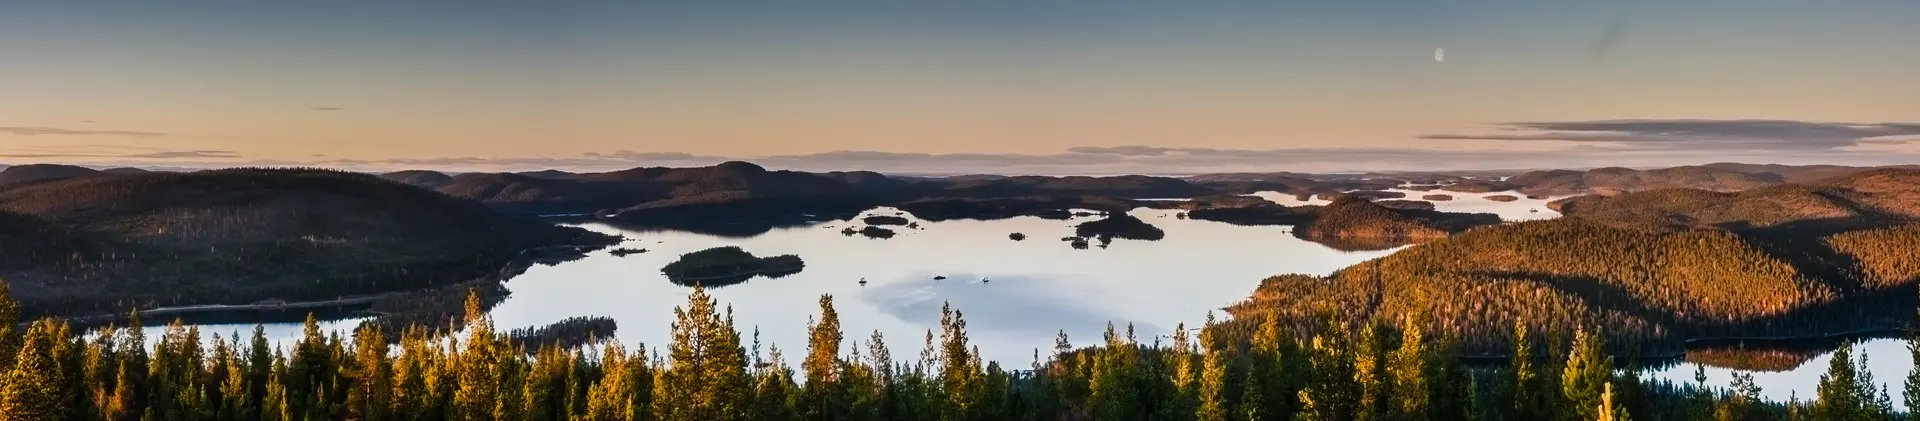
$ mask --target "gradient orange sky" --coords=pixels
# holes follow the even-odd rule
[[[0,7],[0,161],[162,165],[316,164],[366,168],[519,169],[689,164],[741,157],[807,169],[951,170],[941,163],[958,160],[1039,172],[1380,169],[1407,166],[1410,158],[1465,153],[1455,167],[1590,165],[1609,157],[1621,164],[1711,162],[1726,157],[1783,162],[1906,162],[1908,122],[1920,121],[1919,2],[1868,0],[1835,4],[1795,1],[1631,1],[1576,5],[1474,0],[1457,2],[1182,2],[970,2],[964,5],[714,2],[700,4],[583,2],[261,2],[245,5],[184,2],[9,2]],[[1580,122],[1615,119],[1894,124],[1847,139],[1800,139],[1802,130],[1636,131],[1633,139],[1515,141],[1494,135],[1517,132],[1508,122]],[[1073,149],[1142,145],[1165,151],[1081,160]],[[1300,158],[1259,161],[1259,154]]]

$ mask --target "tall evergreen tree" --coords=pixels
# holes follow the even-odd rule
[[[1525,323],[1516,323],[1513,339],[1514,347],[1509,359],[1509,367],[1499,385],[1499,389],[1496,394],[1503,411],[1502,420],[1545,420],[1552,419],[1553,400],[1548,388],[1544,387],[1542,376],[1536,371],[1532,339]]]
[[[1583,327],[1576,329],[1573,348],[1569,355],[1564,368],[1561,384],[1563,397],[1569,404],[1569,415],[1572,419],[1583,420],[1596,418],[1602,395],[1613,375],[1611,357],[1606,354],[1604,340],[1597,332]]]
[[[1814,404],[1812,415],[1819,420],[1865,420],[1867,396],[1862,396],[1858,387],[1860,383],[1852,357],[1852,345],[1848,343],[1842,345],[1832,353],[1828,371],[1820,377],[1817,393],[1818,397]]]
[[[14,367],[3,376],[5,382],[0,387],[0,421],[54,421],[62,419],[63,408],[58,391],[63,389],[60,367],[53,354],[54,342],[64,340],[56,336],[51,322],[38,322],[26,332],[14,360]]]
[[[1429,364],[1433,358],[1428,352],[1423,323],[1412,315],[1402,318],[1400,346],[1391,354],[1390,370],[1393,390],[1397,391],[1392,408],[1392,419],[1406,421],[1422,421],[1435,418],[1428,413],[1433,410],[1430,381],[1440,379],[1429,379],[1435,370]]]
[[[1615,404],[1612,383],[1604,383],[1600,403],[1595,409],[1597,421],[1631,421],[1630,417]]]
[[[777,346],[770,346],[768,355],[764,364],[755,370],[756,384],[754,392],[754,403],[752,419],[759,420],[780,420],[797,419],[799,414],[792,405],[801,397],[796,396],[797,386],[794,382],[792,369],[785,364],[784,357]],[[823,419],[831,408],[819,407]]]
[[[4,280],[0,280],[0,371],[7,370],[15,366],[14,360],[19,352],[17,338],[22,333],[15,331],[19,315],[18,305],[11,299],[9,285]]]
[[[945,419],[950,420],[972,420],[978,417],[977,407],[984,393],[981,369],[969,348],[966,322],[962,313],[951,309],[950,304],[943,304],[941,324],[943,331],[941,338],[940,356],[941,378],[940,386],[946,394]]]
[[[842,408],[847,394],[841,381],[841,362],[839,354],[843,337],[839,320],[831,295],[823,295],[819,298],[820,318],[809,326],[808,354],[801,365],[806,377],[805,388],[800,399],[801,403],[800,412],[808,419],[843,419],[844,415],[833,411],[838,408]]]
[[[675,309],[676,318],[668,351],[668,365],[654,384],[652,403],[654,416],[661,421],[728,421],[751,419],[751,380],[746,371],[747,363],[746,352],[728,314],[723,318],[716,301],[697,285],[689,296],[689,306]]]
[[[1920,337],[1908,337],[1906,341],[1910,359],[1915,368],[1910,371],[1905,379],[1902,399],[1905,406],[1910,411],[1920,411]]]
[[[491,419],[500,396],[501,374],[496,364],[500,350],[491,321],[484,311],[478,291],[469,291],[465,305],[465,330],[467,334],[459,351],[457,388],[453,396],[453,414],[457,420],[472,421]]]

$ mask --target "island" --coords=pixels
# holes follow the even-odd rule
[[[1166,236],[1164,231],[1134,216],[1123,213],[1115,213],[1101,219],[1080,223],[1075,226],[1075,236],[1083,239],[1092,237],[1129,239],[1155,241],[1162,239]]]
[[[1312,218],[1298,225],[1293,231],[1296,236],[1308,239],[1360,239],[1414,241],[1423,241],[1444,237],[1471,227],[1501,223],[1498,216],[1489,214],[1460,214],[1417,209],[1391,208],[1355,197],[1344,197],[1314,211]]]
[[[804,261],[796,255],[783,255],[760,258],[736,246],[721,246],[683,254],[676,260],[663,267],[661,271],[671,282],[687,286],[698,285],[713,287],[732,285],[744,282],[755,276],[778,278],[797,273],[804,269]]]
[[[861,219],[863,223],[873,226],[903,226],[912,223],[908,219],[900,216],[880,215],[868,216]]]
[[[1453,195],[1443,194],[1430,194],[1422,196],[1422,200],[1435,201],[1450,201],[1454,199]]]

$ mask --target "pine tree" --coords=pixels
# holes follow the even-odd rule
[[[1429,367],[1429,361],[1433,358],[1427,351],[1424,333],[1425,326],[1413,316],[1407,316],[1402,319],[1400,347],[1391,354],[1391,367],[1392,387],[1396,394],[1396,401],[1392,407],[1392,419],[1407,421],[1421,421],[1434,418],[1428,415],[1432,409],[1429,378],[1434,370]]]
[[[1201,373],[1199,380],[1197,401],[1196,418],[1200,421],[1223,421],[1227,419],[1229,410],[1225,398],[1230,360],[1227,354],[1227,346],[1212,312],[1208,312],[1201,331],[1200,342],[1203,349]]]
[[[1281,325],[1281,318],[1278,312],[1270,311],[1262,318],[1258,329],[1252,339],[1244,363],[1247,373],[1243,382],[1242,399],[1238,404],[1242,415],[1258,413],[1270,418],[1291,418],[1296,410],[1292,404],[1299,388],[1288,372],[1288,356],[1293,353],[1293,344],[1288,334]],[[1248,408],[1252,405],[1259,405],[1259,408]]]
[[[352,404],[350,410],[350,416],[356,419],[366,421],[381,421],[390,419],[388,412],[392,408],[393,375],[386,336],[380,328],[373,326],[367,326],[359,329],[356,333],[354,344],[354,368],[356,372],[352,374],[352,387],[349,399]]]
[[[58,363],[53,355],[53,342],[64,340],[54,336],[51,321],[37,323],[26,332],[14,360],[14,367],[4,375],[5,384],[0,386],[0,421],[60,421],[63,410],[58,393],[62,388]]]
[[[1150,374],[1130,324],[1124,337],[1114,331],[1113,325],[1109,322],[1105,336],[1106,343],[1104,348],[1093,354],[1094,364],[1091,382],[1091,396],[1088,403],[1097,419],[1136,420],[1152,415],[1149,404],[1157,400],[1148,395],[1151,391],[1150,385],[1161,381],[1156,375]]]
[[[795,393],[797,386],[794,382],[792,370],[785,364],[783,356],[777,346],[770,346],[768,356],[763,367],[757,370],[757,379],[754,396],[755,402],[752,420],[780,420],[797,419],[792,402],[799,398]],[[829,408],[818,408],[823,416]]]
[[[1865,412],[1866,398],[1860,394],[1858,388],[1859,380],[1852,359],[1852,345],[1848,343],[1842,345],[1832,353],[1828,372],[1821,376],[1818,385],[1818,396],[1814,404],[1812,415],[1818,420],[1859,420]]]
[[[1545,394],[1548,389],[1541,386],[1542,379],[1534,367],[1533,347],[1527,326],[1522,323],[1516,323],[1514,334],[1514,348],[1509,360],[1509,367],[1497,393],[1498,401],[1503,410],[1503,420],[1544,420],[1551,419],[1551,406]]]
[[[1719,421],[1757,421],[1769,419],[1768,415],[1761,406],[1760,388],[1754,381],[1750,374],[1735,372],[1730,387],[1730,393],[1723,398],[1716,409],[1714,417]]]
[[[1907,342],[1907,348],[1911,360],[1915,368],[1909,372],[1905,380],[1905,387],[1903,393],[1903,402],[1906,408],[1910,411],[1920,410],[1920,337],[1908,337]]]
[[[1604,340],[1597,332],[1581,327],[1576,330],[1574,346],[1565,365],[1561,382],[1562,394],[1570,406],[1570,416],[1575,419],[1596,419],[1603,389],[1610,388],[1609,382],[1613,374],[1611,359],[1606,353]]]
[[[668,351],[668,366],[655,383],[651,402],[654,416],[661,421],[729,421],[750,419],[750,379],[746,372],[746,350],[741,346],[738,331],[734,330],[730,315],[723,319],[717,308],[717,303],[706,294],[704,288],[696,286],[690,295],[688,307],[675,309],[676,318]]]
[[[1300,403],[1299,418],[1305,420],[1327,421],[1356,419],[1362,399],[1361,385],[1357,381],[1354,352],[1348,348],[1350,338],[1342,321],[1329,317],[1328,328],[1313,338],[1310,350],[1311,376],[1310,383],[1298,393]]]
[[[810,419],[836,419],[845,415],[833,412],[833,408],[841,408],[846,398],[840,372],[841,364],[839,353],[843,337],[838,316],[834,308],[831,294],[819,297],[820,319],[809,326],[808,354],[802,364],[802,369],[806,374],[805,388],[801,397],[801,414]]]
[[[0,371],[8,370],[15,366],[15,359],[19,351],[16,340],[20,333],[15,331],[19,315],[18,305],[11,298],[8,282],[0,281]]]
[[[962,313],[952,310],[948,304],[943,304],[941,324],[943,331],[940,349],[940,386],[946,394],[945,417],[949,420],[977,420],[977,407],[983,396],[981,369],[969,349],[966,322]]]
[[[1355,412],[1356,419],[1363,421],[1374,421],[1383,420],[1390,411],[1390,407],[1393,400],[1390,379],[1387,371],[1388,357],[1384,327],[1376,323],[1369,323],[1362,331],[1354,357],[1354,375],[1360,391],[1360,400]]]
[[[459,420],[473,421],[491,419],[500,396],[501,373],[494,362],[498,359],[499,346],[490,320],[484,311],[477,291],[470,290],[466,299],[465,322],[466,338],[459,351],[457,390],[453,394],[454,406],[453,415]]]
[[[1600,401],[1595,410],[1596,414],[1596,420],[1601,421],[1631,421],[1629,416],[1614,404],[1614,396],[1611,382],[1603,384],[1603,390]]]

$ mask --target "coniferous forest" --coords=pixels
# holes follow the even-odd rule
[[[1465,366],[1453,337],[1429,337],[1417,316],[1391,324],[1333,319],[1304,340],[1275,317],[1242,334],[1210,319],[1197,330],[1177,329],[1169,342],[1141,342],[1127,326],[1078,346],[1062,333],[1051,350],[1036,350],[1030,366],[983,360],[968,340],[965,315],[943,307],[940,332],[928,331],[921,355],[893,357],[880,333],[850,338],[841,331],[832,296],[822,296],[801,354],[758,341],[758,328],[744,335],[732,321],[731,312],[696,286],[685,306],[676,309],[670,343],[581,347],[533,346],[496,330],[471,294],[463,332],[436,338],[419,325],[392,333],[368,324],[348,338],[322,332],[310,318],[303,337],[286,347],[273,346],[258,327],[249,337],[225,336],[175,322],[151,337],[138,323],[85,335],[56,318],[17,324],[17,306],[0,301],[0,420],[980,420],[1908,420],[1892,402],[1920,407],[1920,373],[1908,375],[1906,396],[1891,396],[1872,376],[1844,345],[1819,383],[1818,395],[1781,402],[1764,402],[1752,377],[1738,374],[1730,385],[1643,382],[1635,369],[1609,357],[1603,335],[1580,328],[1562,354],[1535,347],[1524,324],[1515,327],[1513,357],[1496,366]]]

